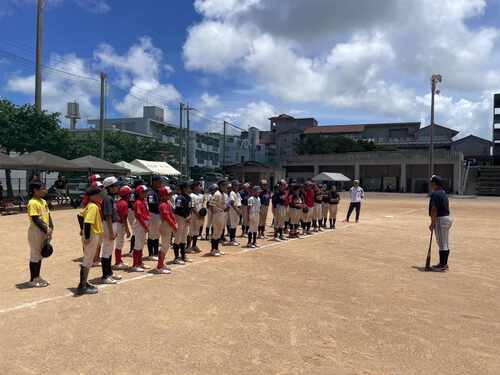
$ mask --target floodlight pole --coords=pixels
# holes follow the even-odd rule
[[[45,0],[37,0],[37,21],[36,42],[35,65],[36,63],[35,72],[35,107],[38,111],[42,110],[42,57],[43,46],[44,24],[44,12]]]
[[[430,127],[429,132],[430,130],[429,154],[429,172],[428,170],[429,178],[429,182],[434,172],[434,136],[435,114],[435,95],[440,93],[436,86],[442,81],[442,76],[439,74],[433,74],[431,78],[431,116]],[[430,181],[429,183],[429,193],[430,191]]]

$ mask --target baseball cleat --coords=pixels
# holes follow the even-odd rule
[[[33,281],[29,282],[29,286],[33,288],[40,288],[47,287],[49,284],[47,282],[40,278],[35,278]]]
[[[157,274],[169,274],[171,273],[170,269],[164,268],[159,268],[161,269],[156,269],[155,272]]]
[[[144,268],[143,268],[139,266],[134,266],[136,267],[133,267],[129,270],[132,272],[144,272]]]
[[[185,263],[182,259],[178,258],[176,258],[173,262],[173,264],[180,265],[184,265]]]
[[[114,280],[118,280],[116,281],[122,280],[122,276],[121,275],[117,275],[113,274],[112,276],[111,274],[111,278]]]
[[[117,264],[116,263],[113,267],[114,270],[125,270],[129,268],[130,267],[126,264],[122,262],[123,263]]]
[[[211,251],[210,255],[215,257],[219,257],[221,256],[220,252],[215,250],[216,251]]]

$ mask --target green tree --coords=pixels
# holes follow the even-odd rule
[[[38,111],[34,106],[29,104],[18,106],[3,98],[0,102],[0,147],[5,153],[16,152],[22,154],[39,150],[54,153],[61,149],[66,137],[65,131],[60,128],[59,113],[49,113],[45,111]],[[6,170],[7,195],[12,197],[11,170]]]

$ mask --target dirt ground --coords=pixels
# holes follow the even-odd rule
[[[421,273],[429,238],[426,197],[375,194],[367,195],[360,224],[339,223],[337,230],[279,244],[261,241],[261,249],[249,251],[238,247],[225,248],[227,255],[217,259],[192,255],[193,263],[175,267],[172,275],[133,274],[122,272],[124,279],[120,284],[101,288],[98,295],[74,297],[70,290],[78,281],[80,248],[74,210],[53,212],[56,227],[54,245],[56,254],[43,264],[42,275],[52,284],[46,289],[25,289],[22,284],[28,279],[27,219],[26,215],[0,217],[1,254],[0,273],[0,374],[380,374],[500,374],[500,267],[499,246],[500,199],[452,199],[451,205],[454,222],[451,238],[450,273]],[[345,214],[346,201],[340,205],[339,219]],[[90,276],[99,277],[100,270],[94,267]],[[203,250],[208,250],[208,242],[202,241]]]

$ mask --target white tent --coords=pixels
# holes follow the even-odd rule
[[[330,181],[331,182],[346,182],[351,181],[349,178],[344,175],[340,173],[336,173],[324,172],[314,177],[312,180],[316,182]]]
[[[147,170],[154,174],[164,176],[178,176],[182,174],[169,164],[165,162],[155,161],[146,161],[144,160],[136,159],[130,163],[139,167]]]
[[[130,170],[130,174],[133,176],[142,176],[154,174],[150,171],[149,170],[134,164],[128,163],[124,161],[121,161],[113,164],[127,169]]]

